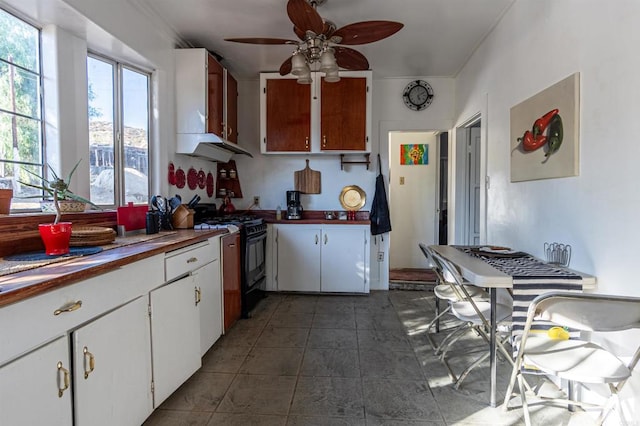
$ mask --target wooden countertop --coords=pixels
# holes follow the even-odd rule
[[[198,242],[204,241],[213,236],[228,233],[224,228],[220,230],[180,230],[154,239],[103,251],[97,254],[72,258],[67,261],[63,261],[24,271],[0,277],[0,307],[7,305],[110,271],[122,266],[154,255],[179,249]]]
[[[285,219],[278,220],[272,219],[274,220],[267,220],[267,223],[276,224],[295,224],[299,225],[308,224],[338,225],[370,225],[370,220],[341,220],[311,219],[293,219],[289,220]]]

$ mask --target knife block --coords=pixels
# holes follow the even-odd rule
[[[174,229],[188,229],[194,227],[194,216],[195,210],[189,209],[183,205],[179,205],[173,213],[172,218],[172,224]]]

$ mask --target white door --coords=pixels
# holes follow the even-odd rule
[[[63,336],[5,366],[0,368],[0,424],[15,426],[49,425],[72,426],[72,401],[71,397],[69,345],[67,336]],[[62,391],[66,383],[68,387]]]
[[[361,293],[365,291],[366,279],[366,265],[365,261],[366,249],[366,233],[361,227],[339,226],[323,228],[321,260],[322,265],[321,274],[322,280],[320,289],[324,292],[348,292]]]
[[[319,292],[321,288],[320,283],[320,270],[321,228],[307,228],[302,225],[277,225],[276,236],[278,267],[277,272],[277,286],[279,291]]]
[[[222,293],[219,258],[208,264],[196,270],[193,274],[195,278],[197,286],[200,292],[200,300],[198,305],[200,318],[200,352],[202,357],[222,334],[223,321],[222,302]]]
[[[148,313],[148,299],[145,295],[73,332],[74,374],[74,408],[76,425],[129,425],[136,426],[142,424],[153,410],[151,386],[151,352],[150,327]]]
[[[153,378],[155,387],[154,396],[154,404],[156,408],[169,396],[201,366],[200,347],[200,318],[198,309],[196,305],[196,288],[194,276],[190,275],[177,281],[154,290],[150,293],[151,307],[151,325]]]

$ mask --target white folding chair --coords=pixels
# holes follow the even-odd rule
[[[434,328],[436,333],[440,333],[440,319],[447,314],[451,314],[451,305],[448,303],[458,301],[464,299],[464,294],[460,290],[456,289],[452,277],[444,272],[442,266],[437,259],[435,259],[432,251],[423,243],[419,243],[419,247],[432,266],[437,278],[437,284],[434,288],[435,302],[436,306],[435,317],[427,326],[426,331],[426,335],[429,342],[437,355],[440,351],[440,345],[436,344],[432,336]],[[468,284],[464,284],[468,293],[473,299],[479,299],[488,300],[488,294],[478,287]],[[454,332],[467,324],[461,323],[450,331],[449,337]],[[447,301],[447,307],[441,311],[440,306],[440,301]]]
[[[531,426],[531,421],[523,383],[523,370],[537,370],[541,373],[568,380],[572,389],[574,383],[593,384],[604,384],[609,388],[610,396],[604,404],[588,403],[576,400],[570,391],[567,399],[547,398],[537,395],[543,402],[564,403],[569,406],[578,405],[584,409],[597,408],[602,410],[597,420],[597,424],[602,424],[612,409],[617,404],[621,423],[625,423],[617,396],[640,359],[640,344],[628,363],[623,362],[614,352],[588,340],[576,339],[559,339],[547,332],[533,332],[532,325],[535,320],[550,321],[558,325],[585,332],[611,332],[622,331],[640,327],[640,298],[592,294],[561,292],[549,292],[537,297],[530,305],[503,407],[505,411],[509,408],[508,404],[512,397],[516,379],[518,380],[526,424]]]
[[[453,314],[465,324],[468,330],[473,330],[478,334],[488,343],[489,339],[490,325],[487,319],[491,312],[491,305],[487,298],[480,298],[472,297],[468,290],[468,285],[464,285],[464,281],[457,268],[449,261],[436,253],[432,253],[434,260],[442,266],[444,272],[450,275],[453,279],[452,283],[455,291],[462,296],[458,300],[450,302],[450,307]],[[504,347],[510,336],[508,329],[512,311],[512,299],[506,290],[502,295],[501,299],[496,305],[496,321],[506,333],[501,332],[496,342],[496,347],[506,359],[513,363],[512,356]],[[440,358],[454,379],[454,387],[457,389],[472,370],[488,358],[490,354],[488,350],[482,350],[483,354],[471,364],[456,378],[447,360],[447,354],[455,342],[460,339],[463,335],[459,333],[445,344],[444,340],[440,346]]]

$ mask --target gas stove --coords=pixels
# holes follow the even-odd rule
[[[243,214],[233,214],[235,215],[230,215],[211,217],[207,218],[203,217],[200,222],[193,227],[196,229],[210,229],[223,228],[229,225],[234,225],[240,228],[242,233],[249,237],[266,231],[267,226],[263,219],[255,216]]]

